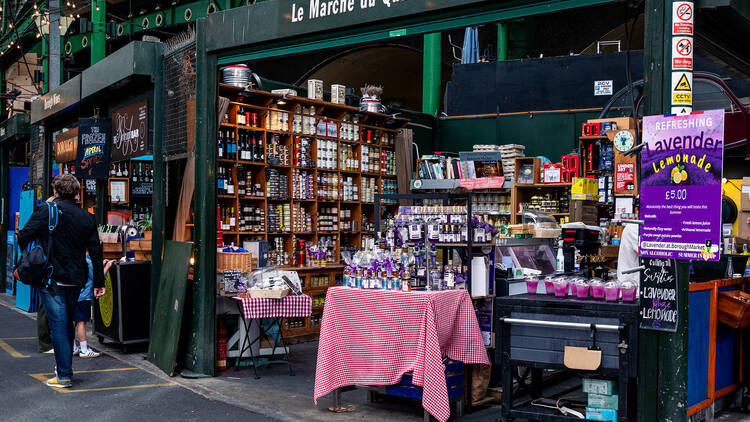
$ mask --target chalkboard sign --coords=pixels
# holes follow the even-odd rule
[[[642,258],[641,262],[645,269],[641,271],[640,291],[641,295],[640,303],[642,320],[640,326],[643,329],[662,331],[675,332],[677,328],[678,314],[677,281],[675,267],[675,261],[671,259],[651,258]]]
[[[109,119],[87,118],[80,118],[79,123],[78,144],[76,160],[76,177],[80,179],[107,179],[109,175],[110,150],[111,146],[110,137],[111,125]]]
[[[132,180],[130,184],[131,190],[131,195],[136,196],[151,196],[153,193],[153,182],[132,182]]]
[[[223,270],[223,287],[224,293],[232,293],[245,292],[246,288],[245,283],[241,280],[242,270]]]
[[[148,99],[143,100],[124,106],[112,112],[112,139],[113,143],[112,152],[112,157],[113,161],[119,161],[148,154]]]

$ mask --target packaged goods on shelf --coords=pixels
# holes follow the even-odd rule
[[[339,166],[341,170],[350,171],[359,171],[359,158],[356,150],[357,146],[342,143],[340,146],[340,161]]]
[[[382,178],[382,184],[383,194],[397,194],[398,190],[397,179],[390,179]],[[380,202],[395,204],[396,200],[391,199],[387,199],[383,198]]]
[[[239,232],[265,232],[265,209],[255,206],[250,202],[242,202],[240,206],[239,223]]]
[[[318,231],[322,231],[326,232],[331,231],[338,231],[339,229],[338,218],[339,220],[338,212],[338,208],[332,207],[323,207],[319,208],[317,216],[318,222]]]
[[[350,176],[345,176],[343,183],[343,201],[359,201],[359,186],[355,183],[354,178]]]
[[[341,180],[341,176],[337,173],[319,171],[317,175],[318,191],[318,200],[327,201],[338,201],[339,197],[339,188]]]
[[[338,144],[335,140],[317,139],[317,167],[320,169],[329,169],[333,170],[337,169]]]
[[[293,172],[293,199],[314,199],[315,197],[313,173],[305,170],[299,170],[295,169]]]
[[[424,155],[417,161],[417,172],[420,179],[448,179],[471,178],[475,178],[476,174],[473,177],[464,172],[461,161],[456,156],[444,155]]]
[[[293,213],[293,232],[312,232],[313,226],[313,222],[312,215],[298,203],[294,203],[292,207]]]
[[[290,204],[268,204],[268,232],[289,232],[291,229],[291,211]]]
[[[374,196],[377,191],[377,181],[375,178],[367,177],[363,176],[361,184],[361,197],[362,202],[374,202]]]
[[[380,167],[382,174],[387,175],[396,175],[396,167],[395,152],[391,150],[381,149],[381,162]]]
[[[380,157],[378,154],[378,148],[371,147],[365,146],[361,146],[361,154],[362,160],[361,167],[361,171],[367,173],[380,173]]]
[[[353,214],[351,209],[340,209],[340,227],[343,232],[358,232],[358,222],[353,219]]]
[[[356,116],[353,116],[346,114],[343,119],[340,130],[340,138],[344,140],[358,142],[360,138],[359,128],[358,124],[360,119]]]
[[[268,142],[266,155],[268,164],[277,165],[289,165],[289,147],[283,144],[282,140],[280,135],[274,134],[269,142]]]
[[[267,193],[269,198],[276,199],[287,199],[289,190],[289,178],[278,170],[273,168],[266,168],[266,173]]]
[[[312,153],[312,149],[313,139],[306,137],[300,137],[298,136],[294,138],[294,165],[298,167],[303,167],[312,168],[313,166]]]

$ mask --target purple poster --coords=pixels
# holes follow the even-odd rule
[[[642,257],[703,260],[718,260],[721,231],[722,163],[723,158],[724,110],[712,110],[681,116],[646,116],[643,120],[643,137],[646,144],[642,152],[641,172],[640,211],[644,224],[641,228],[640,239],[640,253]]]

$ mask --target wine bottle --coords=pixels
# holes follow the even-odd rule
[[[218,158],[222,158],[224,157],[223,138],[223,132],[219,130],[217,138],[217,156]]]

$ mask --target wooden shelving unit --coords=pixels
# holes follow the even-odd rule
[[[520,203],[526,202],[530,202],[531,197],[540,193],[548,193],[552,190],[571,190],[571,183],[536,183],[534,184],[515,184],[511,190],[511,224],[518,224],[522,223],[522,216],[518,211]],[[568,215],[568,213],[553,213],[552,216],[557,217]]]
[[[237,140],[240,133],[253,132],[263,140],[264,161],[258,162],[235,159],[218,159],[217,164],[231,169],[233,180],[237,181],[239,166],[252,174],[252,183],[258,183],[268,196],[266,169],[273,168],[289,179],[287,197],[252,197],[235,195],[217,195],[217,204],[221,207],[233,208],[235,220],[239,222],[240,206],[247,202],[264,210],[266,218],[263,231],[243,232],[223,232],[224,244],[241,245],[244,240],[266,240],[274,247],[273,238],[281,237],[291,265],[280,268],[298,272],[303,283],[303,291],[314,298],[313,317],[298,321],[289,318],[284,327],[285,336],[292,342],[314,339],[319,331],[323,306],[315,305],[325,294],[327,288],[335,285],[341,278],[343,266],[339,265],[342,248],[360,248],[364,237],[372,237],[372,231],[363,229],[363,221],[373,223],[373,201],[363,201],[363,180],[375,180],[375,193],[385,193],[383,184],[396,179],[396,174],[387,174],[383,168],[376,172],[362,172],[362,148],[367,147],[381,160],[381,151],[394,151],[394,146],[380,143],[382,133],[391,133],[393,138],[408,120],[380,113],[360,112],[359,108],[293,96],[285,96],[254,90],[245,91],[232,86],[219,84],[219,95],[229,98],[228,121],[220,124],[219,130],[232,132]],[[316,243],[324,236],[332,239],[336,262],[325,267],[298,267],[293,245],[299,238]],[[269,232],[268,204],[288,204],[291,212],[298,206],[312,217],[312,230],[295,231],[293,227],[294,214],[287,231]],[[342,124],[353,125],[359,134],[359,141],[335,137],[293,132],[294,116],[314,118],[316,124],[321,119],[335,124],[337,136],[341,134]],[[294,199],[294,174],[297,170],[312,174],[314,198]],[[318,161],[318,141],[335,142],[336,147],[335,168],[316,168]],[[289,165],[271,164],[268,159],[268,145],[275,136],[289,151]],[[296,165],[295,138],[307,138],[311,140],[310,151],[313,167]],[[320,175],[339,176],[337,198],[319,198],[319,179]],[[331,208],[337,209],[339,230],[318,230],[318,219],[323,210]],[[287,125],[281,131],[264,127],[268,114],[274,112],[288,113]],[[341,169],[341,146],[351,147],[359,163],[359,169]],[[359,186],[358,201],[343,200],[343,184],[346,177],[351,177],[353,184]],[[240,107],[258,115],[257,124],[253,126],[237,124],[237,112]],[[356,222],[356,230],[342,230],[341,210],[351,211],[351,221]],[[315,115],[294,112],[297,106],[315,107]],[[347,116],[356,116],[360,119],[358,124],[343,120]],[[327,277],[327,284],[313,283],[316,277]],[[367,131],[371,131],[371,143],[367,141]],[[385,204],[395,208],[397,204]]]

